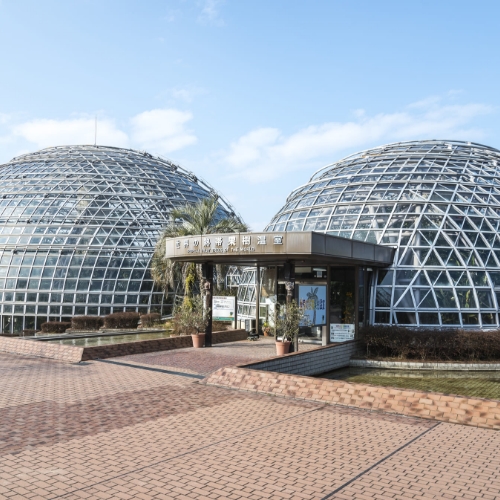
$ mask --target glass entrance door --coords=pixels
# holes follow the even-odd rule
[[[329,310],[330,338],[330,342],[341,342],[354,339],[356,329],[355,325],[356,319],[356,291],[355,267],[331,267],[330,272],[330,306]]]

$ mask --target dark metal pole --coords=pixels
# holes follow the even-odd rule
[[[213,301],[212,302],[213,294],[213,270],[214,266],[210,263],[204,264],[205,292],[205,300],[208,322],[205,331],[205,347],[212,347],[212,323]]]
[[[256,312],[255,316],[256,320],[256,328],[255,333],[258,337],[260,332],[259,326],[260,320],[260,293],[261,289],[260,270],[260,266],[261,265],[257,264],[256,271],[255,279],[256,295]]]

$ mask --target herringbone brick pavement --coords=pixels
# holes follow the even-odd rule
[[[459,499],[500,498],[500,432],[404,417],[369,411],[248,393],[201,385],[194,378],[152,370],[129,358],[125,365],[96,361],[76,365],[19,356],[0,355],[0,499],[57,499],[277,499],[454,498]],[[186,369],[196,373],[196,365]]]

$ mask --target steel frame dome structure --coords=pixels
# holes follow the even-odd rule
[[[158,236],[168,221],[171,208],[188,203],[194,203],[215,193],[214,189],[191,173],[167,160],[140,151],[100,146],[65,146],[50,148],[17,157],[0,167],[0,279],[1,331],[8,332],[37,328],[48,319],[58,320],[81,314],[102,315],[125,310],[170,314],[173,296],[154,289],[148,268]],[[232,207],[220,197],[220,216],[234,213]]]
[[[318,231],[353,239],[397,247],[393,265],[389,268],[374,272],[371,297],[371,323],[389,324],[495,328],[499,326],[498,309],[500,302],[500,150],[467,141],[424,140],[390,144],[354,154],[321,169],[312,176],[309,182],[293,191],[267,227],[266,231]]]

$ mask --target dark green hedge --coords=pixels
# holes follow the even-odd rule
[[[104,319],[98,316],[74,316],[71,321],[71,328],[77,330],[83,330],[98,331],[100,327],[104,326]]]
[[[122,312],[118,313],[114,313],[104,317],[104,327],[111,329],[136,329],[138,325],[140,318],[140,314],[135,312]]]
[[[67,329],[71,327],[71,322],[66,322],[50,321],[41,324],[41,329],[42,333],[64,333]]]
[[[144,314],[140,316],[141,323],[143,327],[152,327],[156,325],[160,322],[162,316],[158,313],[150,313],[148,314]]]
[[[452,361],[489,361],[500,360],[500,330],[484,330],[440,329],[420,328],[416,329],[394,326],[373,325],[360,328],[360,340],[365,350],[366,355],[370,357],[384,357],[406,359]]]

